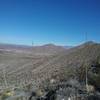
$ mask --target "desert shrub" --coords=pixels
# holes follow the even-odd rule
[[[13,92],[9,90],[5,90],[1,95],[1,100],[5,100],[9,97],[13,95]]]
[[[79,82],[77,81],[79,80],[73,79],[69,79],[67,83],[68,84],[75,88],[80,88],[81,86]]]
[[[93,64],[89,72],[89,76],[88,74],[89,78],[88,79],[90,84],[94,85],[97,89],[99,89],[100,92],[100,63],[99,62],[96,62],[95,64],[94,62],[94,66]]]

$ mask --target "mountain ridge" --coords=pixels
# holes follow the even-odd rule
[[[62,46],[58,46],[53,44],[47,44],[40,46],[31,46],[23,45],[9,44],[0,44],[0,51],[3,51],[1,50],[5,51],[9,51],[9,52],[11,51],[15,52],[13,51],[18,52],[24,53],[23,52],[25,53],[26,51],[26,53],[29,52],[33,53],[34,54],[54,54],[58,52],[60,52],[65,50],[67,49]]]

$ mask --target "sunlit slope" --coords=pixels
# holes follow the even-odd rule
[[[93,61],[100,61],[100,44],[95,43],[91,42],[87,42],[89,43],[86,43],[68,50],[65,50],[59,53],[58,53],[51,55],[35,55],[28,53],[30,54],[20,53],[7,53],[1,52],[0,55],[0,85],[2,86],[6,85],[3,83],[5,83],[4,76],[6,77],[8,85],[15,85],[15,84],[19,85],[19,83],[21,84],[25,84],[30,83],[33,81],[35,81],[37,83],[41,83],[41,81],[45,81],[46,79],[55,78],[62,79],[66,79],[73,76],[75,77],[79,77],[75,75],[77,75],[77,71],[78,69],[86,66],[90,66]]]

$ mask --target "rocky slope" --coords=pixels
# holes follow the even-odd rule
[[[60,80],[65,79],[67,79],[71,77],[75,77],[77,78],[79,77],[84,78],[85,70],[84,70],[87,65],[87,67],[91,66],[91,65],[93,61],[97,61],[100,62],[100,44],[95,43],[91,42],[87,42],[87,43],[81,45],[70,49],[68,50],[61,51],[60,53],[55,53],[57,54],[47,56],[43,56],[27,54],[22,54],[6,53],[6,54],[1,53],[0,56],[0,85],[3,86],[5,81],[4,82],[4,78],[5,76],[9,85],[12,84],[17,84],[17,86],[20,82],[21,84],[35,82],[39,84],[43,81],[48,80],[46,79],[56,78]],[[48,45],[43,46],[47,48],[48,48]],[[80,75],[81,72],[81,77]],[[50,45],[49,46],[50,48]],[[52,45],[51,46],[52,48]]]
[[[34,75],[34,77],[38,77],[39,80],[39,78],[41,79],[45,79],[43,78],[47,79],[48,78],[59,77],[59,79],[63,78],[64,79],[70,76],[74,76],[77,77],[76,75],[80,74],[80,71],[78,74],[78,71],[82,69],[83,67],[83,69],[87,66],[88,67],[90,67],[93,61],[97,61],[100,62],[100,44],[95,43],[91,42],[90,42],[83,44],[77,47],[70,49],[69,51],[63,52],[62,53],[57,55],[52,59],[49,60],[49,62],[47,62],[43,65],[40,65],[39,67],[32,71]],[[83,71],[83,75],[85,74],[84,69]]]

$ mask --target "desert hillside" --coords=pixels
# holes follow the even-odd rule
[[[87,42],[87,43],[81,45],[66,51],[65,53],[65,51],[60,54],[57,55],[51,59],[43,65],[39,65],[41,66],[32,71],[35,77],[37,77],[37,75],[40,79],[45,78],[49,78],[56,77],[56,76],[60,78],[64,78],[64,79],[68,77],[68,75],[73,75],[71,76],[79,77],[76,75],[78,70],[79,69],[87,67],[85,66],[90,67],[92,63],[96,61],[99,62],[100,62],[100,44],[95,43],[91,42]]]
[[[25,84],[34,81],[37,83],[41,83],[41,81],[45,81],[47,79],[55,78],[59,78],[59,80],[63,79],[67,79],[68,77],[73,76],[78,77],[78,75],[76,76],[78,69],[83,68],[86,66],[90,66],[91,65],[93,61],[100,61],[100,44],[99,44],[92,42],[88,42],[86,43],[81,45],[70,49],[68,50],[62,49],[65,51],[60,51],[60,53],[57,51],[55,51],[59,53],[53,54],[55,53],[49,53],[52,55],[45,55],[45,53],[41,55],[34,55],[34,53],[33,52],[29,53],[21,53],[9,52],[5,52],[1,50],[0,53],[0,87],[5,86],[4,76],[5,77],[6,77],[7,84],[10,86],[21,84]],[[42,51],[45,48],[58,48],[51,45],[46,45],[42,47]]]
[[[69,84],[76,87],[78,86],[78,90],[82,89],[82,92],[86,91],[85,83],[86,81],[86,69],[87,67],[87,72],[88,84],[93,85],[97,91],[100,91],[100,44],[98,43],[91,42],[87,42],[85,43],[80,45],[69,49],[66,49],[60,46],[56,46],[51,44],[42,46],[40,47],[34,47],[30,49],[25,47],[20,47],[14,48],[16,47],[10,47],[7,45],[9,47],[3,46],[5,47],[0,46],[0,88],[1,94],[0,98],[9,98],[7,99],[2,99],[5,100],[15,100],[16,98],[20,98],[17,100],[21,100],[21,97],[23,97],[22,100],[28,100],[29,97],[31,92],[32,91],[39,92],[37,91],[42,89],[41,88],[44,90],[48,88],[48,90],[51,90],[61,83],[62,86],[62,82],[66,82],[63,84]],[[70,90],[67,90],[70,88],[72,92],[71,93],[75,92],[76,90],[74,92],[74,87],[64,87],[67,89],[63,89],[62,92],[59,89],[57,94],[62,93],[63,93],[61,96],[67,93],[65,92]],[[56,83],[52,88],[50,83],[52,79]],[[9,97],[7,93],[11,94]],[[16,94],[12,95],[12,93],[13,92]],[[47,91],[44,91],[44,95],[45,93]],[[82,93],[84,95],[84,99],[85,97],[84,93]]]

